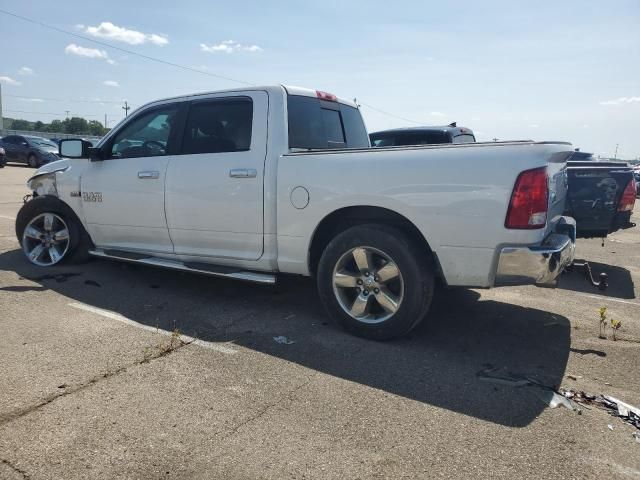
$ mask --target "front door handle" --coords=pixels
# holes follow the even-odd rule
[[[158,179],[160,174],[159,171],[139,171],[138,174],[138,178],[141,179]]]
[[[257,170],[255,169],[246,169],[242,168],[240,169],[234,169],[230,170],[229,175],[230,177],[235,178],[253,178],[257,176]]]

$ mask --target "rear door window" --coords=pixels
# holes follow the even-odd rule
[[[250,97],[237,97],[194,102],[191,106],[186,124],[182,146],[181,154],[191,154],[212,153],[248,151],[251,145],[253,113],[253,104]]]
[[[369,146],[368,137],[359,110],[353,107],[335,102],[326,101],[311,97],[288,95],[288,114],[289,148],[312,149],[347,148],[365,148]]]

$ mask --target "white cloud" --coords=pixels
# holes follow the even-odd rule
[[[437,117],[442,117],[447,116],[444,113],[436,111],[433,111],[429,113],[431,114],[429,115]]]
[[[201,43],[200,46],[201,51],[209,53],[226,53],[228,54],[239,51],[250,52],[259,52],[263,50],[262,48],[256,45],[244,45],[240,43],[236,42],[232,40],[225,40],[218,44],[212,45],[208,45]]]
[[[18,86],[22,83],[8,76],[0,76],[0,83],[2,83],[8,85]]]
[[[539,128],[539,125],[537,124],[532,124],[528,126],[531,128]]]
[[[127,43],[131,45],[137,45],[147,43],[147,42],[159,46],[163,46],[169,43],[167,36],[153,33],[149,34],[117,26],[110,22],[103,22],[96,26],[88,26],[84,29],[85,33],[89,34],[96,37]]]
[[[30,67],[23,66],[18,70],[18,74],[26,76],[33,75],[34,73],[33,69],[29,68]]]
[[[101,59],[106,61],[110,64],[114,64],[116,62],[109,58],[107,51],[91,48],[82,47],[72,43],[65,47],[65,53],[69,54],[88,58]]]
[[[28,102],[40,103],[44,102],[44,100],[39,98],[31,98],[25,97],[21,97],[17,100]]]
[[[120,86],[118,82],[113,80],[105,80],[103,83],[103,85],[111,87],[118,87]]]
[[[640,102],[640,96],[634,96],[632,97],[620,97],[616,99],[604,101],[600,101],[600,105],[616,105],[628,103]]]

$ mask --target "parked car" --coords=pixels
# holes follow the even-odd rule
[[[634,206],[636,186],[631,167],[624,162],[595,161],[592,154],[575,150],[567,160],[568,197],[564,214],[575,219],[577,228],[577,236],[581,238],[604,237],[620,229],[633,225],[630,220]],[[470,129],[459,127],[454,123],[446,127],[425,127],[403,128],[377,132],[370,135],[372,144],[379,147],[406,145],[452,143],[470,141],[476,141]]]
[[[3,168],[6,164],[6,156],[5,151],[3,147],[0,147],[0,168]]]
[[[12,162],[26,163],[31,167],[35,168],[59,159],[58,152],[58,145],[45,138],[34,136],[12,135],[7,135],[0,140],[0,145],[5,149],[6,155],[6,160]]]
[[[572,152],[570,144],[560,142],[445,145],[372,149],[358,106],[326,92],[279,86],[249,88],[170,98],[144,105],[106,135],[94,149],[81,140],[62,140],[60,150],[65,159],[41,167],[27,183],[34,197],[21,208],[16,221],[17,236],[28,261],[44,267],[94,256],[254,282],[273,283],[281,272],[315,277],[321,301],[331,317],[349,331],[368,338],[387,339],[408,333],[428,312],[436,280],[451,286],[489,287],[512,284],[550,285],[574,257],[575,224],[563,215],[566,193],[564,158]]]
[[[472,130],[465,127],[458,127],[455,122],[445,126],[427,126],[421,127],[401,128],[371,133],[370,138],[372,146],[377,147],[402,146],[452,143],[456,144],[461,143],[471,143],[476,141],[475,137]]]

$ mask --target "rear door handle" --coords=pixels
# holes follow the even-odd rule
[[[230,170],[229,175],[230,177],[235,178],[253,178],[257,176],[257,170],[255,169],[246,169],[242,168],[244,169],[234,169]]]
[[[138,178],[141,179],[158,179],[160,174],[159,171],[139,171],[138,174]]]

